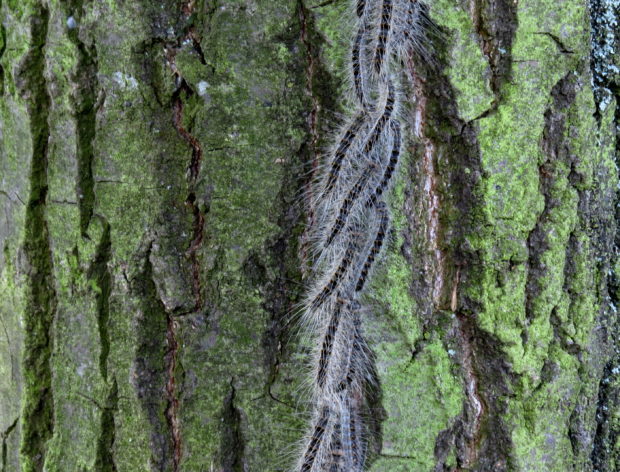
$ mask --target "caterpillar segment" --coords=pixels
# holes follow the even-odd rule
[[[327,179],[323,193],[323,199],[332,191],[340,172],[344,161],[347,155],[364,123],[366,117],[364,112],[359,112],[355,117],[350,125],[345,131],[334,153],[330,168],[327,175]]]
[[[362,291],[366,282],[369,277],[372,267],[383,247],[385,238],[386,238],[389,225],[389,217],[386,204],[383,202],[378,202],[375,206],[379,213],[379,223],[376,235],[372,245],[369,249],[366,258],[359,275],[355,290],[357,292]]]
[[[317,470],[314,468],[317,457],[323,446],[330,417],[330,408],[324,405],[320,410],[318,417],[315,422],[313,429],[303,456],[303,460],[300,468],[301,472],[312,472]]]
[[[369,191],[368,184],[372,176],[377,170],[378,164],[372,161],[365,167],[365,168],[355,183],[351,188],[343,200],[331,230],[329,236],[325,242],[325,246],[330,245],[336,237],[346,225],[348,217],[358,202],[362,199],[364,194]]]
[[[377,119],[371,132],[366,140],[362,151],[364,155],[369,156],[380,139],[385,130],[386,126],[395,110],[396,100],[396,93],[393,81],[388,80],[387,92],[384,109]]]
[[[393,139],[392,144],[392,148],[390,154],[390,158],[385,168],[384,174],[378,185],[374,190],[370,198],[366,201],[365,206],[367,208],[376,204],[383,194],[389,187],[391,181],[399,162],[401,151],[401,136],[400,125],[398,121],[392,120],[390,123]]]
[[[376,74],[381,74],[384,67],[385,58],[388,51],[388,42],[392,26],[393,0],[383,0],[381,9],[379,26],[378,31],[378,35],[376,40],[373,61],[374,70]]]

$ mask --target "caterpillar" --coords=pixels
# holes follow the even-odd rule
[[[382,178],[380,182],[373,192],[370,198],[366,201],[365,206],[367,208],[374,205],[388,187],[394,173],[398,164],[401,151],[401,137],[400,124],[396,121],[391,121],[390,126],[393,136],[393,143],[389,161],[386,167]]]
[[[314,247],[313,273],[303,308],[303,316],[316,342],[312,357],[312,421],[297,462],[296,472],[362,472],[368,461],[367,432],[371,430],[365,415],[370,401],[366,396],[375,374],[373,354],[363,335],[362,304],[364,293],[386,242],[390,226],[390,213],[385,198],[396,174],[403,150],[403,125],[400,114],[401,97],[398,91],[398,67],[415,53],[423,59],[426,36],[425,29],[430,23],[425,15],[425,8],[416,0],[351,0],[355,25],[349,58],[351,118],[342,125],[331,151],[319,169],[315,183],[319,188],[310,202],[314,217],[310,223]]]
[[[339,325],[342,312],[342,304],[340,301],[333,313],[326,332],[322,345],[319,358],[319,368],[317,376],[317,384],[322,388],[325,384],[325,380],[327,368],[331,354],[335,336]]]
[[[328,424],[329,418],[329,408],[324,406],[321,410],[320,415],[315,426],[307,448],[305,452],[301,468],[301,472],[310,472],[312,468],[322,443],[324,434],[325,434]]]
[[[379,34],[377,39],[373,63],[376,73],[380,74],[382,69],[385,55],[386,55],[388,39],[392,24],[392,15],[393,5],[392,0],[383,0],[380,18]]]
[[[357,114],[351,124],[346,130],[334,154],[334,156],[323,193],[323,197],[326,197],[333,188],[342,166],[343,161],[347,154],[349,149],[352,145],[364,123],[365,113],[362,112]]]
[[[375,206],[379,212],[379,223],[375,239],[369,251],[360,273],[355,289],[356,292],[360,292],[363,288],[368,277],[371,269],[382,247],[386,236],[389,223],[389,218],[386,205],[384,202],[378,202]]]
[[[394,111],[396,99],[395,94],[395,88],[392,81],[388,79],[388,91],[383,112],[378,118],[371,132],[364,145],[363,149],[364,155],[369,155],[378,141],[384,130],[386,125]]]
[[[344,227],[351,210],[362,193],[367,187],[367,183],[378,164],[370,162],[365,168],[355,183],[351,188],[345,197],[340,208],[329,236],[325,242],[325,246],[329,245]]]

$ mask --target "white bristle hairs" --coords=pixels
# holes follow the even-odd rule
[[[349,100],[351,104],[350,118],[343,123],[331,150],[320,167],[309,204],[314,215],[309,229],[315,257],[313,272],[303,308],[303,318],[313,340],[312,369],[312,414],[307,435],[303,441],[295,468],[295,472],[362,472],[365,466],[367,446],[366,441],[368,426],[364,418],[365,393],[371,376],[370,351],[363,338],[361,297],[387,239],[390,222],[388,206],[384,200],[397,170],[402,150],[401,97],[399,93],[397,69],[412,51],[424,54],[424,7],[416,0],[350,0],[357,28],[351,39],[350,72],[352,84]]]

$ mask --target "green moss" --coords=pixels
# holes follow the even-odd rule
[[[441,0],[432,2],[431,13],[431,18],[443,29],[447,30],[447,36],[440,35],[443,40],[449,38],[449,55],[445,61],[450,65],[446,72],[456,93],[456,99],[459,115],[464,121],[469,121],[479,116],[491,107],[494,97],[490,84],[491,71],[488,63],[482,54],[470,14],[460,2],[452,0]],[[430,57],[434,56],[430,51]]]
[[[407,358],[405,346],[390,337],[387,342],[380,343],[376,348],[378,369],[381,373],[383,393],[383,404],[386,409],[387,417],[383,424],[383,444],[382,453],[387,457],[379,457],[370,470],[377,471],[410,470],[431,470],[435,462],[434,452],[435,440],[439,432],[450,427],[452,422],[461,411],[463,399],[463,393],[461,381],[453,371],[453,363],[440,340],[434,340],[427,345],[422,353],[413,362]],[[389,456],[405,456],[408,460],[390,458]]]
[[[595,270],[588,261],[592,258],[589,236],[578,215],[580,192],[592,185],[592,163],[599,152],[595,140],[586,134],[595,128],[592,117],[594,108],[591,92],[585,85],[589,80],[587,73],[589,21],[580,2],[562,3],[526,1],[518,4],[518,28],[513,42],[511,79],[503,85],[502,98],[496,111],[478,120],[482,175],[477,189],[479,222],[476,232],[467,236],[467,244],[481,256],[480,265],[472,271],[473,278],[463,288],[469,298],[481,304],[477,322],[482,329],[494,334],[502,343],[505,356],[513,372],[518,374],[506,419],[512,434],[516,470],[567,470],[571,465],[571,445],[567,438],[571,412],[578,395],[571,386],[580,382],[577,359],[567,352],[584,347],[588,342],[598,308],[594,295]],[[550,91],[565,76],[577,84],[577,97],[565,114],[564,136],[544,136],[545,112],[554,106]],[[543,139],[569,142],[568,156],[546,155],[543,151]],[[450,71],[450,80],[456,89],[467,95],[467,99],[459,99],[459,107],[467,107],[467,102],[480,94],[473,88],[463,87],[461,78]],[[545,241],[536,254],[529,253],[527,240],[537,230]],[[571,54],[563,53],[550,35],[559,39]],[[456,20],[443,20],[444,14],[433,14],[444,26]],[[571,267],[567,266],[567,247],[571,248]],[[535,260],[542,273],[532,273]],[[581,156],[573,164],[570,156]],[[466,65],[459,65],[459,71],[467,70]],[[531,294],[526,301],[526,286]],[[571,172],[579,172],[576,180]]]

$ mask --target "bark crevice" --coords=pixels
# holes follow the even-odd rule
[[[103,231],[100,241],[97,247],[95,256],[88,270],[88,277],[96,283],[98,290],[96,294],[97,308],[97,321],[99,333],[100,348],[99,365],[101,375],[106,381],[108,376],[108,358],[110,350],[109,324],[110,314],[110,298],[112,291],[112,276],[108,265],[112,256],[111,231],[110,226],[104,218],[100,217],[102,221]]]
[[[0,437],[2,441],[0,464],[1,467],[0,472],[8,472],[7,468],[8,454],[8,446],[7,442],[10,436],[16,428],[19,420],[19,415],[7,428],[6,430],[0,433]]]
[[[114,453],[113,449],[116,436],[115,414],[118,410],[118,404],[119,398],[116,378],[113,377],[106,400],[104,405],[100,407],[101,411],[100,424],[100,433],[97,444],[97,448],[95,464],[95,470],[98,472],[116,472],[117,468],[114,457]]]
[[[25,395],[22,411],[22,426],[21,451],[24,471],[42,471],[44,466],[48,440],[52,437],[54,428],[54,411],[51,362],[53,347],[53,335],[52,330],[56,312],[56,298],[53,263],[47,219],[46,202],[48,190],[49,114],[51,102],[46,79],[46,47],[49,17],[49,11],[43,4],[36,4],[30,20],[30,47],[17,72],[17,86],[26,101],[29,116],[32,147],[30,178],[30,194],[26,211],[24,250],[27,263],[28,289],[26,310],[24,316],[24,347],[23,366]]]
[[[245,472],[247,469],[245,458],[245,440],[243,436],[241,411],[235,406],[236,392],[234,385],[234,379],[231,379],[229,392],[225,398],[222,411],[222,419],[221,444],[220,448],[222,472]]]
[[[171,353],[179,346],[170,345],[176,341],[170,325],[171,318],[159,296],[153,276],[153,268],[150,260],[151,246],[146,251],[142,273],[133,280],[132,292],[141,299],[140,311],[136,326],[137,346],[134,364],[136,394],[142,405],[151,428],[150,436],[151,458],[155,470],[161,472],[174,471],[176,453],[180,444],[174,434],[169,414],[170,402],[174,396],[170,397],[170,369],[173,365]]]
[[[77,51],[77,64],[71,78],[73,85],[72,98],[76,128],[76,138],[77,176],[76,189],[80,218],[80,229],[82,236],[88,237],[87,232],[93,215],[95,203],[95,183],[92,169],[94,158],[94,142],[96,135],[96,119],[99,91],[97,50],[95,44],[88,45],[81,38],[82,29],[79,22],[85,14],[82,0],[71,0],[65,8],[66,14],[75,21],[77,26],[67,28],[67,36],[74,45]]]
[[[495,98],[490,110],[485,112],[485,116],[497,108],[501,100],[503,84],[510,78],[512,63],[512,45],[518,25],[517,8],[517,3],[510,0],[470,0],[470,13],[479,38],[481,49],[488,62],[491,72],[490,85]]]

